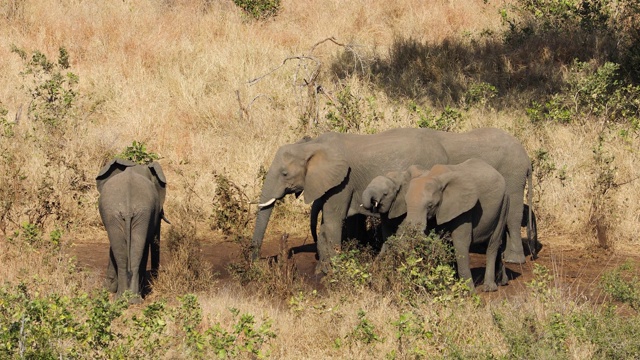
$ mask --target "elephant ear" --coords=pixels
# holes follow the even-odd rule
[[[409,180],[420,176],[426,176],[429,172],[429,170],[418,165],[411,165],[407,170],[410,176]]]
[[[309,204],[319,198],[332,188],[341,184],[349,172],[349,166],[346,160],[340,152],[333,148],[322,144],[313,144],[306,147],[306,170],[304,188],[304,195],[305,203]]]
[[[401,216],[407,212],[407,208],[405,198],[408,186],[408,183],[411,179],[412,174],[408,171],[400,171],[396,172],[391,172],[386,174],[397,186],[397,191],[395,199],[388,214],[388,219],[393,219]]]
[[[439,226],[450,221],[473,208],[477,203],[479,199],[477,189],[473,181],[456,171],[452,171],[439,176],[439,180],[443,183],[443,190],[441,202],[436,213],[436,221]]]
[[[137,164],[129,160],[117,158],[115,158],[103,166],[99,173],[96,177],[96,184],[99,192],[101,192],[102,187],[107,180],[111,177],[126,170],[126,168],[136,166]]]
[[[164,202],[166,194],[166,186],[167,182],[165,176],[159,163],[155,161],[147,165],[152,175],[154,176],[153,181],[159,194],[159,198],[161,206]]]

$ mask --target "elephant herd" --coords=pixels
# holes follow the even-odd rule
[[[253,259],[258,258],[265,233],[275,202],[288,194],[304,195],[304,202],[311,205],[311,232],[317,242],[317,271],[326,273],[330,267],[330,259],[339,252],[348,219],[376,216],[381,219],[383,237],[387,237],[406,226],[416,226],[427,231],[433,229],[451,233],[459,275],[473,288],[469,263],[470,244],[483,243],[487,245],[486,267],[483,290],[493,291],[508,282],[502,262],[525,263],[525,255],[520,233],[522,225],[527,225],[527,243],[533,257],[538,248],[531,205],[532,187],[532,170],[530,158],[519,141],[503,130],[494,128],[481,128],[462,133],[453,133],[421,128],[399,128],[371,135],[336,133],[331,132],[282,146],[278,150],[266,175],[260,198],[251,246]],[[158,245],[165,193],[166,180],[158,163],[139,165],[117,158],[104,166],[97,177],[100,213],[108,234],[111,248],[106,285],[120,296],[126,289],[139,295],[148,255],[151,250],[151,272],[157,272],[159,261]],[[316,235],[317,217],[322,212],[320,230]],[[528,184],[528,206],[524,205],[524,192]]]

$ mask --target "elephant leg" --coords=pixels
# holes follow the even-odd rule
[[[108,291],[112,293],[116,293],[118,289],[117,268],[116,270],[114,255],[112,250],[110,246],[109,253],[109,261],[107,270],[106,275],[105,286],[107,287]]]
[[[464,222],[457,227],[451,234],[455,253],[458,274],[460,278],[466,280],[467,285],[473,294],[475,291],[475,287],[470,268],[469,249],[472,238],[472,226],[471,222]]]
[[[161,219],[157,219],[158,222],[155,231],[155,236],[150,242],[150,247],[149,245],[150,250],[151,260],[151,269],[150,274],[152,279],[155,279],[158,275],[160,259],[160,241]]]
[[[319,260],[316,269],[316,273],[329,273],[331,266],[331,258],[338,254],[341,249],[341,243],[343,226],[343,222],[346,217],[348,204],[347,200],[341,201],[343,197],[337,194],[326,201],[322,209],[323,219],[320,227],[320,231],[317,246]]]
[[[146,271],[148,254],[148,247],[153,239],[153,235],[148,234],[151,230],[148,225],[151,219],[146,216],[146,213],[134,219],[132,225],[130,250],[129,254],[130,258],[130,263],[131,277],[129,289],[134,296],[130,301],[130,303],[139,303],[142,301],[141,296],[141,290]]]
[[[482,289],[486,292],[497,291],[498,287],[496,283],[496,268],[497,264],[496,261],[501,262],[498,258],[501,236],[498,239],[494,234],[488,244],[486,255],[486,263],[484,280]],[[504,277],[500,273],[500,282],[504,281]],[[499,265],[497,265],[502,268],[498,270],[503,272],[503,267]]]
[[[509,199],[509,210],[507,220],[507,234],[506,247],[504,253],[504,262],[511,263],[522,264],[526,261],[522,244],[521,229],[523,207],[524,207],[522,192],[515,194],[510,194]]]
[[[127,242],[126,223],[119,214],[106,214],[103,219],[110,243],[110,263],[107,272],[107,280],[111,275],[115,280],[115,285],[110,284],[110,289],[116,289],[116,298],[119,298],[129,287],[129,275],[127,271],[128,252],[126,244]],[[115,271],[115,277],[113,275]]]
[[[359,244],[364,245],[368,244],[369,240],[367,234],[366,222],[367,218],[366,215],[358,214],[348,217],[344,221],[344,227],[342,231],[342,241],[353,239],[357,240]]]
[[[117,289],[116,298],[120,298],[129,288],[130,279],[130,275],[127,270],[128,252],[126,247],[126,243],[123,238],[122,241],[114,242],[112,241],[111,245],[113,256],[115,263],[115,267],[117,270]]]

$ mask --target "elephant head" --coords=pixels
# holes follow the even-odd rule
[[[407,170],[390,172],[383,176],[378,176],[372,180],[362,194],[362,207],[369,212],[387,214],[389,218],[395,218],[401,216],[404,212],[405,207],[404,204],[397,204],[403,201],[406,190],[406,186],[410,178],[410,174]]]
[[[253,259],[257,258],[269,220],[274,203],[288,194],[300,195],[304,190],[304,197],[305,203],[309,204],[323,196],[326,192],[342,183],[349,173],[349,165],[340,152],[330,146],[305,139],[297,143],[285,145],[279,148],[266,175],[260,198],[259,211],[257,215],[255,228],[252,242],[253,252]]]
[[[417,165],[412,165],[405,171],[396,171],[390,172],[385,175],[374,178],[364,191],[362,197],[362,207],[369,212],[374,213],[387,213],[388,218],[391,219],[399,217],[406,213],[406,209],[405,197],[409,181],[413,178],[424,175],[429,171]]]
[[[459,172],[449,170],[446,166],[437,165],[424,175],[416,177],[410,180],[405,197],[407,208],[407,215],[406,222],[426,229],[427,221],[435,218],[437,226],[450,221],[473,208],[478,201],[479,195],[476,186],[470,179]]]

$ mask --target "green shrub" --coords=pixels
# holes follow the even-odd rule
[[[406,228],[398,231],[396,235],[389,238],[385,244],[387,250],[377,262],[375,272],[377,288],[382,290],[400,294],[405,299],[412,302],[420,298],[430,299],[434,301],[448,301],[470,293],[464,280],[457,278],[456,273],[452,265],[456,263],[451,242],[432,232],[428,235],[424,235],[420,229]]]
[[[640,311],[640,279],[637,274],[637,271],[631,262],[626,262],[613,270],[605,272],[600,279],[600,284],[604,291],[610,295],[615,300],[628,304],[633,308]]]
[[[147,150],[146,146],[143,142],[139,142],[134,140],[131,145],[126,147],[120,154],[116,155],[116,157],[126,159],[134,162],[140,164],[149,164],[154,161],[158,160],[160,158],[158,154]]]
[[[341,252],[331,259],[331,271],[322,279],[331,289],[338,290],[348,289],[349,291],[362,290],[370,285],[372,278],[372,265],[373,255],[370,248],[361,247],[356,239],[343,242]]]
[[[247,14],[253,18],[257,20],[262,20],[276,16],[280,10],[281,4],[281,0],[233,0],[235,4],[239,7]]]
[[[335,99],[327,103],[328,110],[325,116],[330,131],[334,131],[344,133],[371,133],[375,132],[373,128],[376,123],[381,119],[381,115],[375,110],[375,100],[373,97],[363,98],[353,93],[351,86],[345,86],[337,92]]]
[[[462,120],[462,113],[456,109],[446,106],[439,116],[436,116],[432,114],[431,110],[425,108],[421,108],[411,101],[409,107],[412,112],[418,115],[419,119],[417,123],[419,128],[427,128],[444,131],[452,131],[458,126]]]

